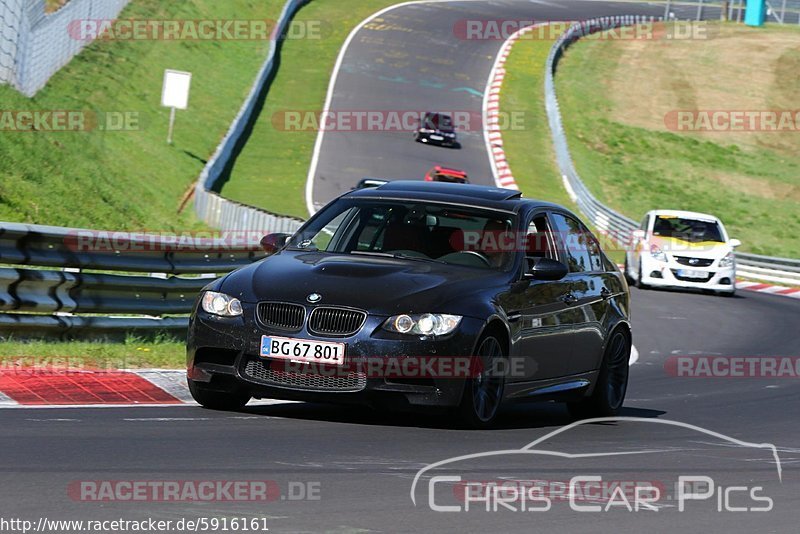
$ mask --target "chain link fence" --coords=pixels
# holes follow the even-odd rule
[[[65,65],[91,41],[81,35],[82,24],[87,21],[110,20],[116,18],[130,0],[72,0],[56,12],[48,15],[45,11],[46,0],[0,0],[0,83],[9,83],[26,96],[32,96],[47,83],[51,76]]]

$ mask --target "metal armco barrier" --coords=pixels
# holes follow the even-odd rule
[[[208,161],[199,178],[195,188],[194,199],[195,211],[198,217],[210,226],[224,230],[262,230],[270,232],[279,232],[294,233],[304,221],[298,218],[273,214],[261,209],[226,199],[213,190],[223,174],[232,162],[248,129],[257,117],[256,113],[258,102],[274,75],[277,68],[276,58],[279,40],[274,38],[270,44],[270,49],[248,96],[224,138]],[[294,15],[308,0],[287,0],[277,23],[276,35],[284,35]]]
[[[557,161],[567,192],[582,212],[600,231],[607,232],[612,238],[623,246],[628,244],[632,231],[638,227],[638,222],[602,204],[588,189],[580,178],[575,168],[567,142],[556,92],[554,79],[558,63],[567,48],[582,37],[589,34],[629,25],[654,22],[656,18],[639,16],[615,16],[584,21],[573,25],[556,41],[551,49],[546,63],[545,86],[545,104]],[[773,257],[742,253],[736,253],[737,275],[743,278],[757,279],[786,284],[800,285],[800,260]]]
[[[259,233],[232,234],[227,241],[222,237],[199,239],[186,243],[170,236],[134,234],[6,223],[0,223],[0,299],[0,337],[73,337],[88,338],[115,337],[127,333],[164,331],[183,337],[187,324],[187,317],[164,317],[171,315],[185,315],[189,313],[200,290],[216,276],[253,262],[265,256],[258,243]],[[81,316],[73,314],[98,314],[103,316]]]

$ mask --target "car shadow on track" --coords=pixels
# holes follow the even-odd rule
[[[241,413],[289,419],[376,426],[412,427],[445,430],[464,430],[455,417],[445,412],[430,413],[381,410],[372,409],[366,406],[305,403],[283,404],[245,407]],[[505,408],[499,416],[492,430],[527,429],[564,426],[574,421],[569,415],[564,405],[556,403],[533,403],[522,405],[513,405]],[[632,407],[621,409],[619,416],[656,418],[667,413],[660,410],[644,409]]]

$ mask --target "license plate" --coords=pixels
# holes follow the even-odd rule
[[[430,139],[438,141],[443,141],[444,139],[442,136],[438,135],[432,135],[431,134]]]
[[[708,277],[708,275],[706,272],[694,270],[680,269],[682,270],[678,270],[678,275],[685,278],[704,279]]]
[[[334,365],[344,365],[345,343],[323,342],[268,336],[262,336],[260,353],[261,357],[289,360],[306,363],[320,363]]]

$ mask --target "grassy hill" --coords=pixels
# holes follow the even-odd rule
[[[709,212],[721,217],[732,235],[743,240],[743,251],[800,258],[800,124],[795,131],[677,131],[671,118],[677,110],[719,110],[742,111],[796,110],[800,84],[800,28],[771,25],[759,29],[727,23],[707,41],[584,40],[570,48],[560,66],[556,81],[567,134],[578,171],[591,190],[604,202],[637,220],[652,208],[672,208]]]
[[[78,110],[101,114],[112,112],[136,114],[139,126],[135,131],[44,132],[1,132],[0,137],[0,220],[6,221],[116,229],[184,230],[200,226],[189,209],[178,215],[179,202],[191,186],[238,111],[265,56],[269,43],[264,41],[109,41],[93,43],[52,78],[46,87],[30,100],[7,86],[0,87],[0,110]],[[134,0],[119,17],[126,19],[276,19],[285,0],[197,0],[187,1]],[[169,111],[159,106],[163,72],[167,68],[193,72],[189,110],[178,112],[174,147],[166,144]]]

